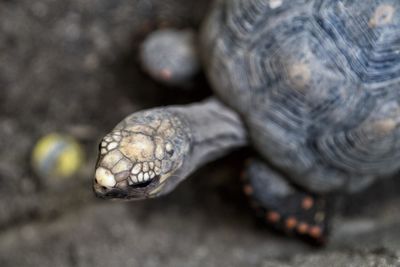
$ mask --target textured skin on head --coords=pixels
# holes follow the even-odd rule
[[[243,124],[237,114],[215,99],[209,99],[199,103],[183,106],[171,106],[164,108],[158,108],[134,113],[123,120],[112,132],[105,136],[100,145],[100,151],[94,184],[94,190],[99,197],[108,198],[120,198],[139,199],[153,197],[168,193],[174,188],[193,171],[206,163],[226,154],[233,149],[247,144],[247,135]]]
[[[205,24],[202,33],[202,50],[208,76],[218,96],[241,114],[249,130],[253,146],[269,162],[286,173],[293,182],[315,192],[327,192],[335,190],[358,191],[379,177],[391,176],[400,169],[400,30],[400,2],[396,0],[337,1],[333,0],[259,0],[255,1],[231,0],[217,2]]]
[[[96,180],[99,185],[109,189],[126,190],[131,185],[135,186],[145,183],[149,183],[154,186],[146,186],[142,188],[137,188],[131,192],[136,193],[138,197],[149,197],[153,194],[158,193],[163,185],[164,179],[181,166],[184,155],[188,152],[191,136],[191,132],[184,121],[168,110],[162,109],[154,109],[146,111],[135,113],[129,116],[116,126],[114,130],[103,138],[101,143],[100,153],[97,165]],[[115,183],[111,182],[114,178]]]

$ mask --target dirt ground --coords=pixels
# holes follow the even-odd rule
[[[272,232],[256,221],[241,191],[239,179],[240,165],[250,152],[241,151],[202,168],[170,195],[159,199],[133,203],[109,202],[95,199],[90,187],[97,153],[97,145],[102,136],[127,114],[145,108],[162,105],[197,101],[212,93],[201,75],[185,90],[161,86],[143,74],[138,64],[138,46],[148,32],[160,27],[197,28],[207,9],[209,1],[167,0],[36,0],[0,0],[0,266],[269,266],[400,266],[400,198],[396,197],[400,189],[400,182],[395,179],[376,185],[366,192],[350,198],[343,198],[340,211],[335,220],[332,239],[326,248],[315,248]],[[75,176],[65,181],[49,181],[36,175],[32,170],[30,162],[31,151],[38,138],[53,131],[72,134],[83,144],[87,155],[85,167]]]

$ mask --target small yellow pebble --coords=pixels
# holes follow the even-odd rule
[[[32,154],[32,162],[33,168],[39,176],[49,179],[56,178],[67,178],[73,176],[79,169],[82,165],[84,160],[84,154],[80,145],[73,137],[66,135],[55,133],[51,133],[39,139],[34,148]]]

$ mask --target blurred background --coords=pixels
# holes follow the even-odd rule
[[[395,179],[375,185],[367,191],[351,197],[341,197],[339,212],[335,218],[332,239],[326,248],[318,249],[271,231],[256,220],[242,192],[239,177],[242,163],[251,152],[241,151],[202,168],[170,195],[163,198],[141,202],[109,202],[96,199],[92,192],[91,185],[99,140],[127,115],[141,109],[162,105],[194,102],[212,94],[202,74],[185,90],[162,86],[145,75],[138,62],[138,48],[148,33],[159,28],[197,29],[211,1],[177,0],[0,0],[0,266],[259,266],[371,266],[400,266],[400,182]],[[51,147],[62,147],[55,154]]]

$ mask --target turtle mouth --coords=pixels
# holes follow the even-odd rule
[[[152,179],[145,181],[133,184],[128,185],[124,187],[116,187],[108,188],[99,184],[95,180],[93,187],[96,197],[103,199],[113,199],[138,200],[142,199],[151,198],[150,193],[154,190],[159,186],[160,176],[157,176]]]
[[[141,188],[145,188],[150,185],[153,181],[153,179],[148,180],[143,182],[136,183],[136,184],[129,185],[127,186],[134,189]]]

